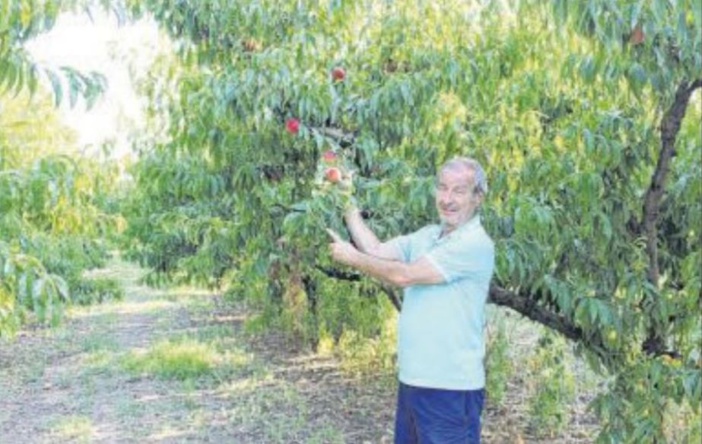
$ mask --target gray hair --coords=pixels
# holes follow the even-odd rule
[[[441,171],[448,169],[466,169],[473,172],[473,176],[475,188],[476,191],[484,195],[487,194],[488,188],[486,176],[484,170],[478,161],[467,157],[456,157],[446,162],[441,168]]]

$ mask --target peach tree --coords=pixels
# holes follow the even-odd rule
[[[111,193],[118,169],[78,156],[75,135],[59,121],[56,106],[67,98],[72,106],[83,100],[90,107],[105,86],[103,76],[96,73],[83,73],[69,67],[55,69],[36,63],[25,49],[25,44],[33,37],[52,28],[61,11],[86,9],[90,3],[21,0],[17,1],[0,1],[0,336],[10,335],[28,319],[54,324],[60,320],[65,305],[71,302],[82,303],[104,298],[120,297],[121,291],[115,282],[83,279],[83,271],[103,264],[107,254],[107,244],[104,239],[113,229],[118,218],[108,212]]]
[[[497,271],[489,299],[568,337],[593,367],[610,376],[609,390],[591,404],[602,420],[602,442],[659,442],[672,428],[666,409],[675,404],[700,417],[700,342],[702,189],[700,119],[702,13],[692,0],[547,2],[395,1],[225,1],[135,0],[128,5],[136,16],[148,11],[172,39],[174,51],[161,57],[141,86],[149,98],[152,131],[134,143],[142,156],[134,169],[134,187],[124,207],[129,223],[129,253],[153,270],[152,281],[198,282],[220,287],[281,317],[312,343],[324,333],[338,338],[349,329],[369,338],[380,334],[386,317],[401,306],[401,294],[394,289],[330,265],[324,227],[344,231],[339,215],[348,193],[326,180],[325,153],[332,153],[344,173],[353,172],[356,198],[369,225],[384,239],[434,222],[433,191],[436,167],[454,155],[470,155],[485,165],[491,186],[482,217],[498,248]],[[699,437],[694,418],[681,433]]]

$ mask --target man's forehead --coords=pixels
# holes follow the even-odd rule
[[[438,177],[438,183],[453,182],[458,181],[469,185],[473,183],[475,174],[473,170],[465,166],[461,165],[452,165],[442,169]]]

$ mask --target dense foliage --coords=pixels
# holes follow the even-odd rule
[[[106,213],[118,171],[115,167],[106,167],[100,161],[84,159],[77,152],[75,137],[59,121],[54,107],[67,97],[72,107],[82,99],[89,108],[105,87],[104,76],[96,73],[83,73],[69,67],[62,67],[57,70],[40,65],[31,60],[24,46],[33,36],[52,28],[61,10],[89,9],[89,2],[67,1],[4,1],[0,2],[0,336],[11,333],[33,313],[40,322],[57,323],[67,302],[85,303],[120,296],[122,291],[114,280],[85,280],[82,271],[101,265],[109,253],[104,238],[116,226],[117,218]],[[53,91],[52,101],[46,93],[48,86]]]
[[[432,196],[435,168],[452,155],[468,154],[485,164],[492,187],[482,217],[498,246],[498,269],[490,300],[507,306],[572,338],[593,366],[613,375],[610,391],[593,402],[603,421],[602,440],[616,442],[662,439],[666,426],[664,413],[670,400],[700,411],[700,239],[702,188],[699,94],[702,20],[692,1],[613,2],[415,2],[326,2],[208,1],[196,3],[156,0],[140,2],[177,41],[179,63],[163,58],[146,84],[155,118],[154,146],[144,149],[129,207],[132,253],[155,271],[154,279],[185,279],[212,284],[229,283],[241,297],[276,307],[313,341],[329,333],[337,338],[349,330],[367,336],[377,335],[392,301],[399,307],[398,292],[328,265],[324,226],[342,227],[337,210],[338,196],[318,184],[318,163],[322,152],[332,149],[356,170],[357,197],[371,226],[384,238],[410,231],[434,219]],[[335,67],[344,69],[344,79],[331,77]],[[300,121],[299,133],[290,128],[291,118]],[[368,298],[383,293],[391,298]]]
[[[108,255],[107,238],[117,225],[118,217],[105,212],[119,171],[114,167],[110,168],[95,160],[81,158],[75,154],[75,140],[71,133],[57,121],[56,112],[47,98],[30,99],[23,95],[15,99],[5,98],[0,123],[0,334],[12,332],[33,312],[40,322],[58,322],[66,302],[84,303],[109,298],[120,297],[122,290],[112,281],[85,279],[82,271],[103,265]]]
[[[412,230],[434,220],[433,189],[437,165],[459,153],[477,158],[486,167],[491,188],[481,217],[498,246],[497,273],[490,295],[492,302],[512,309],[568,337],[595,368],[609,376],[609,390],[592,403],[602,422],[602,442],[662,442],[675,430],[677,440],[699,439],[702,358],[700,349],[702,186],[701,153],[702,9],[696,0],[606,1],[378,1],[169,0],[128,1],[131,14],[150,13],[174,40],[176,53],[158,59],[142,86],[149,99],[152,131],[136,143],[142,157],[133,170],[134,186],[124,204],[129,254],[152,269],[152,282],[183,281],[226,286],[231,294],[261,306],[310,341],[384,337],[394,307],[402,305],[398,291],[329,264],[325,226],[344,231],[339,215],[340,194],[320,180],[319,158],[332,149],[355,171],[356,196],[369,223],[383,239]],[[667,413],[672,406],[695,415],[673,424]]]

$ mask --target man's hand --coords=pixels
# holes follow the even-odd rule
[[[358,250],[350,243],[342,239],[337,233],[330,229],[326,229],[332,239],[332,243],[330,243],[330,249],[332,258],[336,261],[348,265],[352,265],[354,257],[358,254]]]

